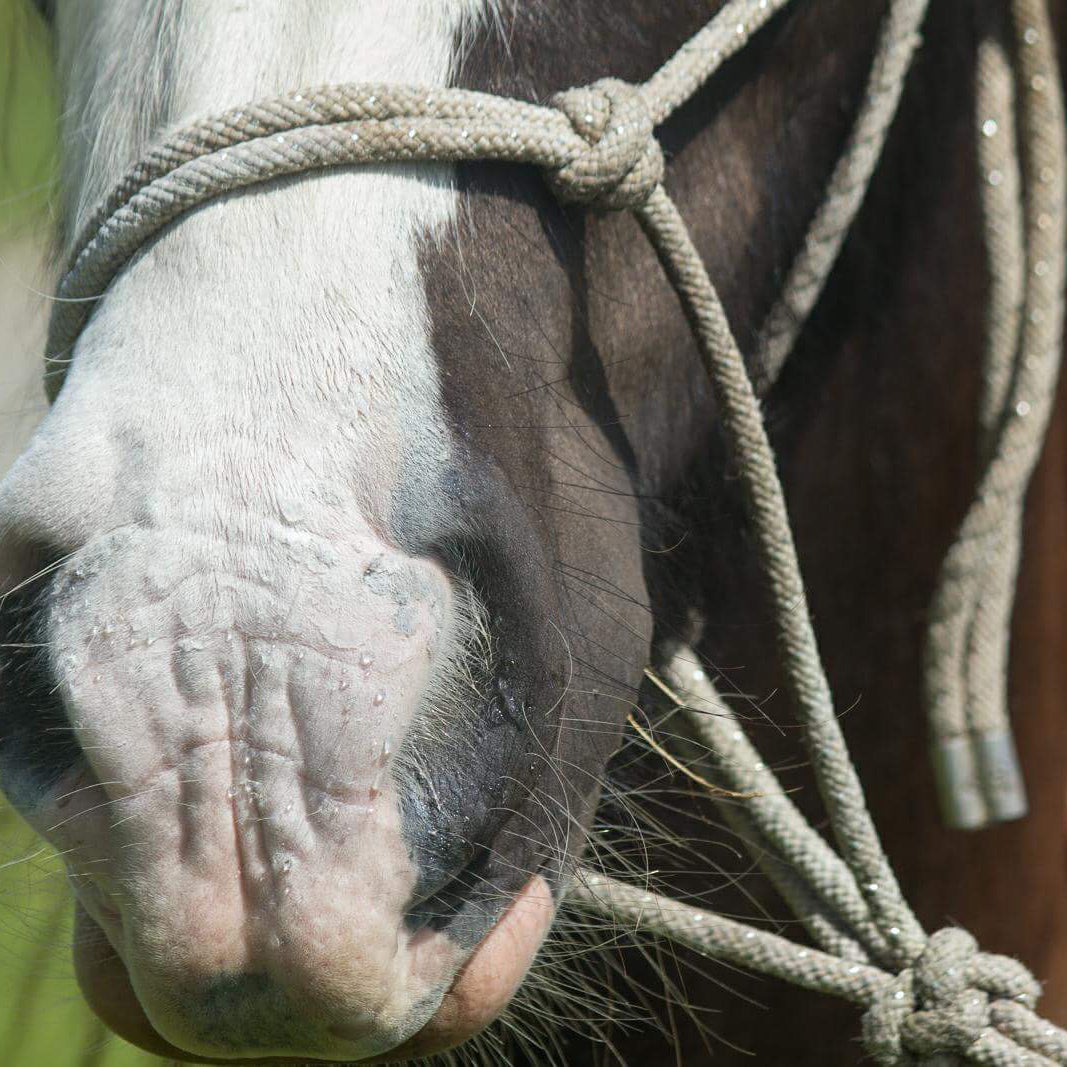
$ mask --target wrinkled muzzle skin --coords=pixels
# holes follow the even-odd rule
[[[550,337],[526,337],[531,363],[511,367],[440,248],[467,240],[448,168],[401,167],[328,172],[230,195],[189,215],[140,252],[95,307],[58,400],[0,488],[0,785],[20,814],[65,857],[78,912],[74,967],[89,1004],[119,1033],[147,1048],[187,1061],[398,1061],[459,1045],[503,1012],[535,959],[574,867],[650,641],[633,485],[612,441],[586,417],[559,427],[557,397],[533,392],[524,369],[545,360]],[[465,23],[484,14],[475,0],[396,5],[373,0],[321,10],[285,0],[246,6],[189,1],[182,5],[60,4],[55,31],[66,85],[66,229],[72,234],[108,186],[162,129],[261,95],[329,81],[379,79],[446,85]],[[527,279],[547,330],[568,329],[568,281],[556,263]],[[576,479],[596,488],[576,509],[557,504]]]
[[[486,804],[476,796],[461,815],[419,764],[419,731],[412,722],[448,665],[440,658],[463,655],[449,629],[458,626],[452,583],[439,565],[386,551],[373,542],[301,553],[279,532],[266,552],[233,551],[230,543],[200,545],[168,526],[160,531],[122,530],[86,546],[53,578],[46,601],[27,607],[47,651],[31,666],[42,678],[13,678],[4,695],[7,709],[37,687],[30,714],[8,711],[3,782],[33,826],[67,856],[82,916],[77,964],[90,1001],[112,997],[127,981],[137,1000],[115,1009],[118,1026],[140,1004],[154,1029],[181,1050],[204,1054],[252,1050],[361,1057],[392,1049],[439,1014],[444,994],[464,996],[464,984],[484,986],[469,1015],[483,1022],[504,1006],[552,916],[553,904],[543,873],[514,888],[516,899],[483,891],[465,873],[463,859],[482,855],[466,835],[485,834]],[[126,966],[125,974],[110,975],[86,921],[96,923]],[[471,688],[468,724],[484,715]],[[175,541],[191,552],[184,566]],[[48,689],[59,701],[48,713]]]

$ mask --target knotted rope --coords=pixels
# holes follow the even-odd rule
[[[636,209],[646,202],[664,177],[664,155],[654,135],[652,118],[640,89],[615,79],[603,79],[588,86],[565,91],[554,96],[550,103],[567,117],[573,129],[586,144],[569,163],[547,172],[548,183],[560,202],[593,205],[604,210]]]
[[[692,742],[683,748],[728,790],[715,799],[753,857],[807,928],[814,948],[618,881],[591,870],[582,870],[570,897],[579,907],[613,915],[618,922],[683,943],[696,951],[789,981],[803,988],[833,995],[865,1007],[862,1040],[878,1064],[938,1063],[937,1056],[954,1056],[966,1062],[1001,1065],[1067,1063],[1067,1034],[1034,1014],[1040,987],[1022,964],[1007,957],[979,952],[974,939],[962,929],[949,928],[925,935],[892,882],[862,884],[864,874],[842,859],[810,825],[752,746],[731,707],[720,697],[691,649],[665,649],[662,673],[646,672],[676,712],[659,725]]]
[[[814,948],[799,947],[786,938],[592,872],[584,870],[569,899],[596,914],[609,914],[621,925],[633,924],[644,931],[683,944],[701,954],[776,977],[804,989],[837,997],[865,1007],[862,1030],[866,1051],[884,1067],[959,1061],[1002,1067],[1061,1065],[1067,1061],[1067,1033],[1039,1018],[1032,1010],[1038,987],[1025,969],[1011,958],[972,951],[973,940],[962,930],[948,928],[935,933],[914,965],[895,975],[865,964],[846,961]]]
[[[74,249],[49,328],[47,382],[53,399],[60,389],[75,342],[99,296],[142,244],[191,207],[238,188],[319,167],[404,161],[504,160],[539,165],[560,200],[634,212],[658,255],[688,317],[718,401],[723,430],[739,469],[750,523],[774,611],[788,689],[807,737],[811,761],[838,852],[804,821],[751,750],[742,732],[714,701],[714,693],[678,684],[694,738],[735,789],[755,795],[732,817],[821,950],[810,949],[588,871],[572,891],[577,903],[753,968],[866,1005],[864,1041],[880,1063],[902,1064],[954,1055],[978,1063],[1067,1063],[1067,1035],[1032,1014],[1038,988],[1020,964],[978,952],[965,933],[949,930],[927,937],[903,898],[877,836],[841,734],[815,640],[783,495],[754,389],[715,289],[661,180],[664,159],[652,131],[788,0],[732,0],[644,85],[632,86],[610,79],[559,94],[548,108],[473,92],[384,85],[329,86],[235,109],[174,133],[129,171],[93,216]],[[1011,0],[1017,45],[1006,65],[1015,73],[1023,160],[1026,274],[1022,342],[991,340],[987,360],[986,475],[942,582],[947,609],[934,615],[939,626],[962,626],[971,646],[937,632],[930,642],[935,660],[955,670],[972,648],[985,668],[989,620],[1003,617],[1003,604],[987,613],[982,583],[1009,594],[1018,547],[1017,512],[1048,414],[1061,343],[1064,242],[1062,105],[1051,35],[1042,0]],[[780,301],[763,334],[764,371],[771,371],[820,291],[862,197],[895,110],[928,0],[893,0],[880,38],[869,93]],[[979,563],[991,551],[999,561],[987,573]],[[1011,225],[1012,208],[997,215],[997,226]]]

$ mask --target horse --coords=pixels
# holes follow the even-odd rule
[[[679,304],[632,217],[559,207],[532,169],[487,163],[334,169],[232,193],[189,213],[138,254],[97,303],[54,406],[0,488],[4,655],[0,679],[0,780],[11,803],[67,859],[76,902],[75,970],[88,1003],[121,1036],[185,1061],[399,1061],[436,1055],[579,1062],[701,1062],[750,1049],[768,1062],[851,1062],[858,1054],[840,1009],[645,943],[576,922],[563,897],[576,859],[586,853],[729,913],[781,915],[694,784],[622,733],[648,703],[642,669],[674,640],[689,643],[737,700],[804,807],[812,793],[778,683],[748,535],[708,384]],[[919,710],[922,632],[939,564],[973,492],[983,276],[972,132],[974,47],[995,5],[934,4],[885,156],[828,287],[765,402],[826,664],[886,847],[923,922],[962,922],[988,947],[1022,957],[1045,982],[1044,1012],[1067,1016],[1062,655],[1063,415],[1060,403],[1028,498],[1023,569],[1013,628],[1012,699],[1031,815],[970,836],[938,826]],[[644,80],[709,18],[708,5],[462,0],[342,4],[148,2],[55,5],[54,32],[64,103],[59,248],[68,247],[100,197],[159,134],[196,116],[302,86],[356,80],[473,88],[534,101],[603,76]],[[820,0],[781,13],[661,130],[668,182],[744,348],[751,348],[860,101],[882,6]],[[538,1034],[538,1016],[572,1017],[570,1032]]]

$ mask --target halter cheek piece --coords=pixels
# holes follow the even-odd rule
[[[560,201],[634,213],[658,255],[688,318],[717,398],[723,429],[741,475],[747,512],[774,613],[788,691],[800,718],[837,851],[800,816],[687,649],[665,650],[661,674],[649,671],[719,779],[746,800],[722,808],[819,948],[810,948],[581,868],[568,902],[733,962],[867,1006],[862,1036],[878,1064],[931,1063],[946,1055],[984,1064],[1067,1063],[1067,1034],[1033,1014],[1040,987],[1014,960],[982,953],[965,932],[947,928],[928,937],[903,899],[871,820],[841,733],[815,640],[781,487],[754,388],[714,287],[662,180],[665,162],[653,131],[789,0],[732,0],[644,85],[608,79],[559,94],[545,107],[469,91],[386,85],[335,85],[258,102],[184,128],[153,149],[126,174],[83,229],[58,290],[47,346],[49,396],[58,396],[77,339],[96,300],[142,245],[185,211],[223,193],[278,177],[328,166],[405,161],[509,161],[539,165]],[[971,827],[1024,814],[1025,803],[1005,708],[1008,632],[1019,553],[1023,496],[1045,435],[1062,351],[1064,260],[1064,115],[1053,38],[1044,0],[1005,0],[1005,33],[982,40],[977,68],[978,135],[990,284],[981,427],[982,464],[977,493],[946,559],[932,606],[925,669],[932,742],[944,813],[951,825]],[[764,385],[773,380],[818,297],[862,200],[898,104],[928,0],[889,0],[863,105],[758,345],[755,365]]]

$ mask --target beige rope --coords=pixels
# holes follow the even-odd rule
[[[731,709],[718,697],[694,653],[683,648],[667,654],[662,680],[650,671],[649,676],[673,706],[693,712],[678,723],[669,719],[671,725],[688,733],[696,743],[697,758],[710,763],[728,789],[750,798],[741,803],[722,801],[719,806],[725,818],[790,905],[790,910],[804,923],[815,942],[841,958],[892,963],[893,957],[846,865],[821,835],[812,829],[751,745]],[[746,793],[736,787],[744,782]],[[794,883],[803,890],[802,899]]]
[[[955,1056],[969,1063],[1008,1067],[1067,1064],[1067,1033],[1038,1018],[1032,1009],[1040,988],[1026,970],[1011,958],[978,952],[973,939],[963,931],[948,927],[931,936],[914,962],[894,975],[871,965],[841,959],[817,949],[800,946],[785,938],[583,868],[570,892],[569,901],[596,914],[611,916],[617,924],[682,944],[701,954],[752,969],[811,991],[832,995],[866,1007],[863,1023],[864,1046],[875,1061],[888,1067],[951,1061],[931,1057]]]
[[[995,41],[984,43],[978,69],[983,83],[978,99],[989,113],[980,119],[986,239],[990,257],[990,320],[985,358],[986,390],[982,413],[984,466],[974,500],[944,563],[932,606],[926,653],[926,685],[935,762],[946,817],[952,825],[972,827],[1025,813],[1025,799],[1007,718],[1007,658],[1012,601],[1018,566],[1024,496],[1047,430],[1062,351],[1065,226],[1064,193],[1064,114],[1052,33],[1043,0],[1015,0],[1010,6],[1014,43],[1014,63]],[[1021,150],[1022,204],[1018,200],[1014,158]],[[1015,107],[1020,127],[1018,148],[1011,140]]]
[[[990,796],[980,772],[976,740],[970,733],[972,721],[982,721],[982,734],[1003,752],[1007,767],[1017,767],[1007,716],[1007,641],[973,640],[981,635],[1007,634],[1010,623],[1011,592],[1019,549],[1018,537],[1007,521],[999,528],[999,541],[986,561],[976,561],[973,582],[950,584],[936,594],[934,613],[947,596],[959,595],[953,623],[941,629],[944,638],[927,644],[926,678],[932,756],[943,816],[950,827],[971,829],[1025,814],[1025,797],[1019,773],[1002,776],[1003,787]],[[990,267],[983,367],[983,389],[979,419],[979,462],[984,468],[992,459],[1009,399],[1018,343],[1025,284],[1022,193],[1016,138],[1014,73],[1005,24],[979,43],[976,67],[976,99],[977,149],[984,222],[983,233]]]
[[[748,740],[732,709],[721,699],[691,650],[680,648],[667,653],[662,680],[652,676],[669,701],[683,712],[709,773],[720,777],[730,789],[756,794],[744,807],[752,821],[742,839],[761,864],[769,856],[814,891],[794,913],[805,924],[818,950],[584,870],[571,897],[581,906],[606,911],[609,903],[616,921],[633,923],[639,930],[666,935],[700,952],[757,969],[808,989],[835,995],[867,1007],[863,1028],[865,1046],[877,1063],[902,1064],[949,1052],[975,1064],[1067,1063],[1067,1033],[1038,1018],[1033,1009],[1041,989],[1022,965],[1006,957],[980,953],[972,937],[958,929],[941,929],[910,948],[904,963],[871,933],[873,918],[850,871],[799,812]],[[729,796],[711,794],[728,821],[736,808]],[[890,940],[902,937],[903,930],[888,929]],[[777,871],[771,865],[766,871],[775,880]]]
[[[921,941],[919,926],[904,904],[865,805],[858,778],[846,752],[813,631],[782,490],[755,394],[723,308],[675,207],[660,186],[636,214],[652,242],[690,320],[715,393],[723,429],[733,456],[739,461],[739,480],[773,612],[789,696],[805,729],[816,779],[836,838],[848,865],[855,871],[874,921],[883,933],[891,927],[899,928],[904,946]]]
[[[76,246],[50,324],[48,383],[53,398],[61,387],[73,346],[97,299],[140,246],[186,210],[237,188],[318,167],[378,162],[492,159],[537,164],[561,201],[634,211],[678,294],[716,395],[724,434],[739,470],[752,532],[774,612],[788,690],[803,726],[812,765],[839,854],[829,848],[766,776],[735,729],[719,772],[755,795],[737,822],[787,899],[799,908],[812,936],[844,961],[589,873],[573,890],[576,902],[749,966],[865,1005],[864,1042],[880,1064],[902,1064],[948,1054],[979,1063],[1017,1063],[1023,1049],[1037,1062],[1067,1062],[1065,1035],[1032,1015],[1038,987],[1018,963],[980,953],[966,933],[948,929],[928,938],[906,904],[878,839],[840,730],[813,631],[782,490],[754,391],[719,299],[674,205],[662,187],[663,157],[652,130],[787,0],[733,0],[643,87],[608,79],[559,94],[548,108],[455,89],[434,91],[402,86],[330,86],[251,105],[178,131],[129,172],[93,217]],[[1018,417],[990,419],[989,464],[943,583],[950,611],[934,615],[938,626],[952,626],[985,574],[974,562],[1005,540],[999,532],[1016,511],[1048,414],[1060,338],[1064,243],[1062,107],[1045,14],[1039,0],[1014,0],[1026,203],[1026,286],[1021,351],[1005,390],[1000,341],[990,344],[988,406],[1002,395]],[[806,315],[862,196],[855,174],[870,171],[898,98],[925,5],[919,0],[893,0],[879,46],[877,95],[868,130],[860,121],[847,149],[857,169],[837,167],[813,242],[806,245],[782,302]],[[711,715],[692,719],[693,736],[715,741]],[[982,658],[985,638],[979,626],[970,632],[971,648]],[[962,652],[946,638],[944,645],[958,660]]]
[[[892,4],[879,35],[866,92],[848,140],[829,181],[827,189],[788,274],[783,290],[761,329],[755,367],[764,388],[777,377],[803,325],[817,301],[865,195],[886,140],[902,92],[906,74],[920,39],[919,31],[929,0],[909,0]]]
[[[792,0],[734,0],[723,6],[711,21],[680,48],[641,88],[653,125],[659,125],[704,85],[723,62],[741,50],[755,33],[779,10],[787,6]]]

